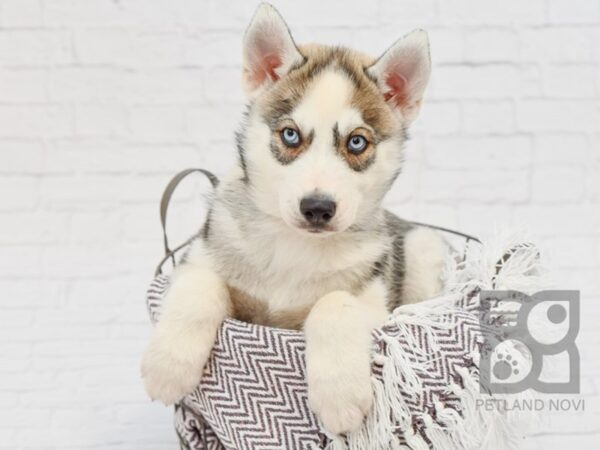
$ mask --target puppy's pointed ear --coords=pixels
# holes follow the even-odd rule
[[[428,36],[424,30],[415,30],[399,40],[391,47],[371,66],[367,69],[367,73],[376,79],[386,101],[394,107],[399,109],[409,122],[414,120],[418,114],[422,98],[430,76],[431,67]]]
[[[303,59],[294,42],[287,26],[282,17],[274,7],[267,3],[261,3],[257,9],[245,34],[243,48],[243,87],[249,95],[255,93],[258,89],[276,81],[283,76],[295,65],[302,63]]]

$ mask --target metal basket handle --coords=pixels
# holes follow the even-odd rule
[[[197,168],[190,168],[177,173],[169,182],[163,192],[160,203],[160,218],[162,229],[165,255],[158,265],[155,272],[155,276],[162,274],[162,267],[169,258],[175,266],[175,254],[190,243],[195,236],[193,236],[182,244],[173,249],[170,248],[166,227],[167,215],[171,198],[174,192],[182,180],[192,173],[200,173],[206,176],[209,180],[213,188],[216,189],[219,183],[219,179],[213,174],[205,169]]]

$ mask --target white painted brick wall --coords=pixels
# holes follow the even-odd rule
[[[162,189],[175,170],[200,165],[222,174],[235,159],[232,133],[241,114],[243,98],[239,84],[241,36],[256,2],[203,0],[0,0],[0,293],[0,448],[105,449],[174,449],[171,410],[147,401],[138,374],[138,360],[150,333],[143,297],[155,263],[162,255],[156,204]],[[582,290],[583,314],[579,344],[583,360],[582,387],[588,403],[586,413],[554,416],[523,448],[596,448],[600,433],[600,366],[598,357],[600,305],[600,0],[388,0],[335,2],[331,0],[281,1],[277,3],[300,42],[312,40],[349,45],[378,53],[415,26],[430,30],[434,71],[421,119],[414,126],[405,171],[386,201],[391,208],[407,218],[438,223],[487,237],[494,227],[525,226],[549,249],[558,286]],[[195,199],[207,184],[197,180],[186,185],[173,208],[172,233],[179,239],[194,231],[202,213]]]

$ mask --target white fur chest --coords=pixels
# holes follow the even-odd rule
[[[322,239],[302,235],[286,226],[270,220],[240,224],[234,220],[225,208],[217,206],[213,212],[213,235],[207,249],[217,271],[231,287],[237,288],[255,299],[267,304],[269,311],[281,311],[313,305],[323,295],[336,290],[358,292],[371,273],[374,262],[378,260],[386,249],[386,241],[376,236],[332,236]]]

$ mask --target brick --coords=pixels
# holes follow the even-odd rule
[[[441,22],[448,23],[474,24],[478,26],[484,25],[509,24],[538,24],[543,23],[544,17],[545,3],[541,0],[534,0],[524,3],[518,0],[508,0],[501,2],[486,2],[483,6],[478,0],[459,0],[454,2],[441,2],[439,5],[439,11]]]
[[[592,149],[596,149],[600,148],[600,133],[599,133],[589,136],[590,142],[590,148]],[[592,151],[590,155],[590,159],[594,160],[592,161],[600,162],[600,152],[596,151]]]
[[[382,0],[380,6],[379,19],[379,23],[395,22],[397,26],[397,19],[402,18],[411,22],[430,23],[434,22],[437,17],[436,1],[432,0],[410,0],[400,3],[393,0]]]
[[[403,203],[395,203],[387,205],[388,209],[404,219],[429,224],[455,229],[458,223],[456,207],[452,205],[435,203],[436,204],[422,202],[416,205],[414,201]]]
[[[99,244],[92,245],[64,246],[49,246],[45,248],[43,252],[42,263],[43,270],[45,275],[51,278],[82,278],[109,277],[126,273],[127,270],[125,261],[119,255],[119,249],[115,247],[109,247]]]
[[[507,29],[477,29],[466,34],[465,41],[465,52],[467,61],[486,62],[496,62],[513,61],[519,56],[519,43],[517,34],[513,30]]]
[[[520,170],[500,171],[492,169],[465,171],[427,170],[422,174],[420,180],[420,192],[424,200],[429,201],[447,202],[452,201],[469,201],[473,203],[488,203],[503,202],[514,204],[527,202],[530,198],[529,189],[529,179],[527,170]]]
[[[45,280],[24,276],[28,272],[23,272],[18,276],[13,276],[9,278],[0,279],[0,285],[5,293],[3,301],[3,307],[7,309],[34,308],[44,307],[49,308],[53,308],[65,301],[65,282],[61,280],[57,281]],[[31,265],[38,267],[40,258],[34,254],[29,256]]]
[[[596,62],[600,61],[600,45],[598,45],[598,42],[600,38],[600,30],[597,26],[597,28],[590,30],[590,35],[592,40],[595,44],[593,49],[593,53],[594,59]]]
[[[462,231],[470,234],[481,239],[492,238],[496,231],[508,228],[511,222],[511,209],[508,205],[496,204],[475,204],[464,202],[458,206],[458,228]]]
[[[415,125],[415,129],[423,129],[426,133],[434,135],[455,133],[459,130],[461,121],[461,114],[458,102],[450,102],[452,101],[442,102],[426,101],[423,106],[418,120]]]
[[[196,166],[209,167],[202,157],[202,150],[206,144],[199,142],[198,147],[192,144],[181,144],[164,142],[164,144],[158,143],[147,144],[141,143],[132,144],[123,149],[123,158],[121,166],[131,171],[143,174],[166,174],[170,176],[185,168]],[[141,158],[148,160],[141,164],[140,161]],[[181,136],[178,140],[183,140]]]
[[[89,179],[88,188],[93,189],[96,184],[98,189],[102,189],[102,178],[98,179],[99,175],[106,176],[105,181],[110,180],[109,176],[119,176],[114,179],[121,183],[121,187],[106,186],[107,200],[121,188],[126,190],[127,177],[131,177],[132,173],[145,174],[154,174],[161,173],[171,175],[184,168],[198,165],[201,151],[197,146],[190,144],[155,143],[132,142],[126,144],[109,140],[92,138],[83,140],[77,139],[56,142],[48,152],[48,160],[45,166],[48,172],[62,176],[49,181],[52,187],[58,187],[65,183],[77,183],[76,179],[63,176],[79,172],[94,176]],[[66,186],[64,195],[70,195]],[[102,196],[102,191],[97,193]],[[78,195],[74,192],[73,197]]]
[[[59,357],[77,357],[85,355],[89,352],[89,346],[90,342],[86,342],[69,339],[64,340],[46,341],[42,341],[35,344],[34,355],[41,355]],[[112,341],[104,339],[99,341],[92,341],[94,350],[96,355],[117,355],[135,357],[141,355],[146,342],[139,340],[116,340]],[[105,325],[109,320],[107,316],[104,321],[98,320],[96,325]],[[91,315],[89,311],[88,316]]]
[[[600,433],[589,433],[586,429],[586,432],[580,435],[574,434],[558,434],[554,433],[544,436],[538,436],[536,439],[541,447],[542,448],[548,448],[548,446],[554,446],[558,447],[571,446],[575,448],[593,448],[600,438]],[[586,421],[584,423],[588,424],[590,422]]]
[[[534,139],[535,152],[534,153],[534,164],[553,163],[582,164],[587,163],[590,157],[589,152],[589,143],[584,135],[576,134],[563,134],[551,133],[553,134],[538,133]]]
[[[220,26],[217,19],[220,15],[216,14],[213,8],[207,7],[206,3],[200,2],[193,0],[180,0],[174,3],[177,9],[177,22],[184,27],[188,31],[194,32],[199,31],[206,33],[209,29],[211,33],[219,30]],[[244,3],[242,7],[243,11],[247,11],[254,5],[248,5]],[[239,30],[233,30],[234,33],[239,36]],[[240,45],[240,39],[237,44]],[[253,13],[250,10],[249,14]]]
[[[5,292],[3,305],[3,309],[22,308],[28,308],[39,304],[43,293],[42,284],[41,280],[27,280],[5,279],[0,279],[0,287]],[[52,302],[52,299],[48,298],[48,302]]]
[[[94,139],[73,138],[54,141],[48,149],[45,165],[45,170],[49,173],[64,176],[43,180],[51,186],[44,187],[44,191],[48,199],[55,194],[54,189],[59,187],[66,183],[72,184],[77,183],[77,179],[70,177],[76,172],[88,174],[124,174],[131,171],[131,166],[124,161],[124,150],[120,144],[108,139]],[[95,184],[93,178],[86,184],[87,188],[93,189]],[[71,195],[67,186],[64,195]],[[111,193],[111,185],[105,188]],[[72,192],[73,196],[78,196],[77,192]],[[85,182],[80,179],[81,184]]]
[[[60,137],[72,135],[73,130],[73,124],[72,111],[69,106],[55,105],[30,105],[26,106],[8,105],[0,105],[0,138],[5,137],[21,137],[29,139],[39,137]]]
[[[456,29],[440,28],[431,29],[427,26],[427,31],[430,39],[431,57],[434,64],[463,62],[465,50],[464,47],[464,39],[462,33]],[[437,70],[437,69],[433,71],[433,78]]]
[[[88,176],[84,179],[80,177],[62,176],[43,179],[41,184],[42,200],[45,204],[54,207],[86,207],[90,209],[95,209],[99,207],[115,206],[124,193],[120,190],[125,189],[127,179],[116,177]]]
[[[156,106],[154,107],[138,107],[131,110],[131,128],[132,136],[137,140],[142,142],[147,141],[176,141],[178,137],[182,135],[184,130],[184,114],[181,109],[173,106]]]
[[[0,102],[19,103],[42,103],[47,101],[47,94],[44,80],[45,76],[44,72],[37,70],[14,69],[12,70],[0,70],[0,84],[2,88],[0,91]]]
[[[34,373],[30,372],[25,374],[19,373],[3,374],[3,388],[10,390],[18,389],[23,386],[29,386],[28,391],[42,391],[54,388],[56,384],[54,379],[55,377],[55,372],[50,372],[38,371]]]
[[[0,211],[16,211],[31,210],[37,205],[39,194],[39,183],[35,178],[29,177],[0,177]]]
[[[14,408],[18,402],[18,394],[11,392],[0,392],[0,408],[4,408],[9,409]],[[9,442],[4,440],[0,440],[0,442]],[[5,428],[0,428],[0,430],[5,431]]]
[[[597,299],[600,294],[600,281],[593,273],[597,273],[597,269],[583,268],[570,269],[565,267],[556,270],[555,281],[561,288],[579,290],[582,294],[582,298],[588,299],[592,301],[596,301],[596,303],[590,305],[590,309],[586,312],[582,314],[581,320],[584,324],[595,317],[594,325],[597,321]],[[589,350],[587,346],[578,347],[583,350],[582,363],[585,371],[586,366],[590,366],[589,374],[597,375],[600,371],[598,361],[589,357],[591,353],[588,355]],[[582,328],[587,329],[591,329],[584,325]]]
[[[478,134],[495,133],[508,133],[513,132],[515,127],[514,120],[514,105],[509,101],[489,101],[487,102],[474,101],[463,103],[463,124],[464,130],[468,133]]]
[[[466,66],[459,65],[445,66],[439,66],[433,74],[431,91],[435,99],[482,98],[509,98],[523,91],[523,80],[517,66],[505,65]]]
[[[241,85],[241,74],[239,68],[216,68],[209,71],[204,74],[204,81],[206,89],[206,100],[212,104],[232,104],[241,105],[245,99]]]
[[[11,411],[7,410],[0,412],[0,420],[4,423],[11,423],[11,425],[17,428],[26,428],[31,426],[32,421],[39,423],[48,423],[51,419],[51,411],[47,409],[40,409],[28,408],[27,410],[21,409],[14,409]],[[34,382],[36,380],[29,380],[29,383]]]
[[[123,65],[128,63],[128,59],[132,56],[131,32],[125,29],[117,28],[83,28],[75,30],[74,39],[74,48],[77,61],[83,64],[88,64]]]
[[[108,383],[116,385],[132,385],[139,386],[140,378],[137,373],[132,373],[130,364],[124,364],[120,366],[114,366],[106,368],[99,368],[94,370],[86,371],[79,381],[83,386],[90,387],[100,387]],[[132,360],[131,364],[137,363],[137,360]]]
[[[153,29],[160,28],[164,29],[175,30],[179,23],[180,19],[179,13],[181,12],[179,2],[165,2],[161,0],[131,0],[118,6],[123,8],[125,20],[129,21],[142,28]],[[204,9],[207,10],[206,4],[204,4]]]
[[[143,207],[133,206],[127,210],[123,223],[124,235],[128,241],[138,242],[141,241],[151,241],[155,240],[162,235],[161,227],[158,218],[157,211],[144,205]]]
[[[79,67],[75,68],[70,67],[53,70],[48,77],[48,84],[49,98],[53,101],[69,102],[92,103],[101,103],[108,102],[115,103],[121,100],[125,92],[124,77],[120,71],[109,68],[83,68]]]
[[[544,69],[543,74],[543,86],[545,95],[550,98],[564,98],[573,99],[577,98],[586,99],[593,98],[596,94],[598,73],[595,67],[591,65],[570,65],[562,64],[560,65],[553,65]]]
[[[130,202],[134,203],[141,202],[148,202],[156,206],[162,194],[164,188],[173,175],[173,171],[171,171],[162,175],[156,175],[152,174],[140,176],[128,180],[120,189],[120,198],[125,202]]]
[[[176,67],[184,64],[184,40],[180,31],[167,31],[163,32],[155,30],[145,31],[135,33],[121,28],[103,28],[99,29],[84,29],[77,32],[75,36],[75,48],[78,61],[87,64],[98,64],[117,65],[123,67],[147,68],[154,67]]]
[[[484,174],[495,169],[505,169],[526,168],[530,165],[532,151],[530,139],[522,136],[515,136],[503,137],[496,136],[478,138],[454,137],[434,138],[428,139],[426,150],[426,158],[429,165],[434,168],[455,169],[468,169]]]
[[[44,169],[44,145],[41,141],[25,140],[19,140],[1,139],[0,144],[2,147],[2,152],[0,152],[0,174],[17,174],[21,175],[28,174],[40,174]]]
[[[194,141],[200,144],[209,141],[225,141],[233,143],[234,132],[239,128],[239,124],[242,119],[242,110],[237,106],[221,107],[217,108],[214,106],[200,106],[189,108],[186,115],[186,125],[187,133],[192,137]]]
[[[44,2],[44,20],[47,25],[52,26],[77,27],[96,26],[120,26],[128,24],[128,18],[126,14],[123,14],[123,5],[119,2],[109,2],[102,0],[90,0],[83,3],[77,0],[54,0]]]
[[[232,66],[240,67],[240,73],[241,75],[242,52],[242,42],[240,38],[240,34],[236,32],[217,30],[207,34],[204,28],[198,31],[186,33],[182,40],[183,59],[186,65],[191,65],[201,67]]]
[[[521,91],[518,96],[520,98],[535,98],[544,96],[543,91],[542,70],[538,65],[526,63],[520,66],[521,84]]]
[[[32,30],[20,29],[18,30],[2,30],[0,33],[0,63],[5,67],[19,67],[42,66],[50,64],[68,64],[73,62],[73,58],[70,32],[66,31],[38,30]]]
[[[128,102],[140,104],[204,104],[206,100],[206,90],[212,88],[204,80],[203,70],[199,68],[187,68],[183,69],[161,69],[141,71],[133,74],[124,83],[127,88],[121,99]],[[210,78],[214,80],[220,75],[211,72]],[[236,83],[240,85],[239,77]]]
[[[137,423],[140,417],[144,417],[144,423],[149,423],[154,424],[157,426],[164,426],[165,421],[170,421],[169,413],[159,414],[153,408],[149,408],[147,404],[143,403],[142,404],[120,405],[117,406],[115,414],[118,422],[127,424],[130,423]]]
[[[41,244],[56,243],[64,240],[68,231],[66,215],[57,213],[36,211],[38,212],[13,212],[2,215],[1,221],[2,221],[3,232],[0,236],[0,244],[10,245],[21,244]]]
[[[516,205],[513,209],[513,226],[520,227],[531,230],[535,230],[535,233],[544,236],[577,236],[595,234],[600,227],[600,209],[595,205],[574,205],[570,204],[550,205],[531,204],[529,205]]]
[[[584,169],[576,167],[543,166],[541,167],[534,167],[532,182],[532,200],[537,203],[569,203],[576,202],[582,199],[584,191]]]
[[[81,340],[99,340],[107,338],[107,332],[101,326],[92,327],[89,323],[81,324],[71,324],[66,321],[64,317],[60,320],[46,320],[47,311],[43,309],[39,309],[35,316],[34,323],[27,328],[27,333],[16,333],[10,328],[0,330],[0,338],[17,343],[27,342],[34,343],[44,340],[48,341],[55,340],[67,340],[75,336]],[[23,370],[27,370],[31,368],[31,364],[27,364]],[[55,369],[58,367],[44,367],[44,370],[51,369]]]
[[[104,243],[109,244],[118,241],[121,233],[121,215],[113,212],[79,212],[71,214],[69,230],[69,242],[76,244],[99,244]]]
[[[590,1],[582,0],[548,0],[548,22],[555,24],[596,24],[600,23],[600,2],[594,0]]]
[[[281,6],[280,11],[284,17],[286,17],[289,25],[293,30],[295,26],[302,23],[306,25],[318,25],[332,27],[348,26],[355,27],[358,16],[360,19],[361,26],[374,25],[379,24],[378,8],[374,8],[371,4],[364,2],[353,3],[348,2],[344,8],[340,8],[338,4],[332,3],[322,3],[308,8],[304,5],[294,2],[290,2]],[[241,16],[243,12],[243,7],[233,12],[231,8],[227,8],[226,14],[237,17],[240,16],[240,25],[244,28],[247,24],[249,15]],[[219,8],[215,11],[218,13],[225,5],[219,2]],[[407,4],[407,9],[411,6]]]
[[[42,11],[42,0],[4,0],[2,3],[0,22],[4,28],[23,27],[40,27],[43,25],[42,20],[43,16]]]
[[[554,62],[558,63],[575,62],[581,63],[593,61],[593,46],[591,36],[584,31],[573,27],[550,27],[544,28],[525,29],[521,33],[521,57],[523,61],[532,62]]]
[[[600,126],[600,110],[597,106],[596,102],[589,100],[574,101],[560,100],[544,100],[527,100],[519,101],[516,106],[517,125],[521,131],[552,132],[559,132],[561,131],[570,132],[597,130]]]
[[[82,136],[87,137],[91,136],[98,137],[120,137],[127,134],[127,127],[129,118],[127,109],[123,106],[111,104],[112,105],[96,104],[85,104],[81,105],[77,105],[75,111],[75,132],[77,136]]]
[[[558,268],[592,268],[600,266],[600,237],[582,236],[580,237],[568,237],[552,238],[545,242],[545,246],[549,249],[553,263]]]
[[[137,68],[148,67],[175,67],[183,65],[185,61],[184,56],[184,46],[181,34],[176,32],[151,32],[149,33],[138,33],[133,36],[131,42],[131,54],[128,63]],[[205,52],[210,49],[202,49]]]
[[[140,281],[126,274],[122,274],[108,279],[74,279],[69,282],[66,298],[67,302],[82,307],[104,305],[109,308],[135,297],[140,287]],[[106,295],[106,292],[111,292],[113,295]]]
[[[596,160],[590,164],[587,168],[586,179],[586,191],[588,192],[588,196],[595,202],[600,202],[600,178],[597,176],[600,172],[600,160]]]
[[[12,310],[3,311],[3,313],[0,318],[0,326],[8,328],[24,328],[30,325],[33,320],[33,311],[12,309]],[[26,350],[22,349],[26,346],[13,345],[9,343],[0,345],[0,354],[4,356],[17,356],[22,354]]]

